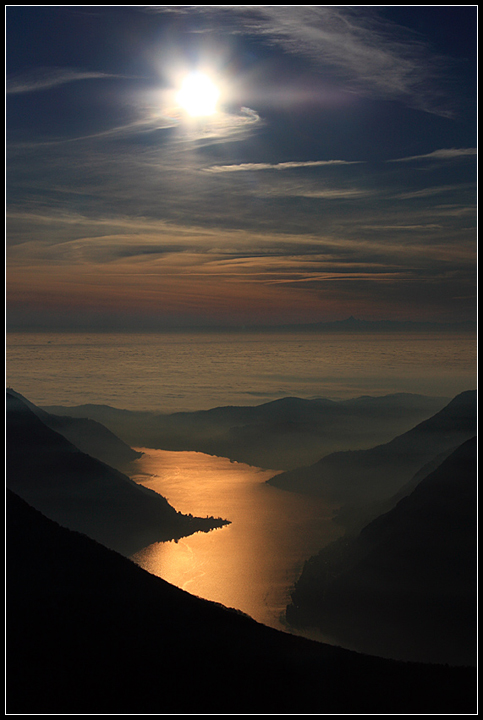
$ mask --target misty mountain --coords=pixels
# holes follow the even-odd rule
[[[228,522],[211,518],[195,518],[178,513],[162,496],[135,483],[125,475],[81,451],[61,435],[45,425],[20,398],[7,392],[6,412],[7,424],[7,486],[30,504],[50,518],[71,529],[80,531],[109,547],[128,555],[154,542],[182,537],[200,530],[206,531]]]
[[[7,490],[7,606],[6,685],[8,714],[264,714],[447,713],[475,713],[477,678],[473,669],[390,661],[363,655],[283,633],[259,624],[243,614],[192,596],[149,574],[125,558],[82,535],[58,526]]]
[[[375,444],[387,441],[438,411],[447,403],[447,399],[401,393],[380,397],[363,397],[342,401],[323,399],[309,400],[288,397],[257,406],[236,406],[220,407],[204,411],[166,414],[122,410],[98,405],[86,405],[70,408],[50,406],[44,409],[58,414],[95,418],[133,447],[150,447],[168,450],[191,450],[229,458],[233,460],[271,469],[287,469],[309,464],[334,451],[352,448],[369,448]]]
[[[104,426],[95,420],[51,414],[36,406],[14,390],[9,387],[8,392],[19,399],[48,427],[62,435],[83,452],[119,470],[124,471],[128,468],[130,463],[141,456],[140,452],[135,451]]]
[[[439,467],[446,458],[453,452],[455,448],[448,448],[427,463],[415,473],[415,475],[398,490],[395,494],[388,498],[371,502],[364,502],[360,501],[356,504],[348,503],[342,506],[335,512],[334,519],[340,524],[344,526],[347,534],[353,534],[359,532],[366,525],[380,515],[387,513],[390,510],[403,498],[410,494],[425,477]]]
[[[287,620],[297,626],[315,626],[344,644],[362,651],[393,658],[456,664],[476,664],[477,532],[477,444],[475,436],[460,446],[390,511],[372,521],[354,538],[344,538],[328,546],[306,563],[292,595],[292,603],[287,609]]]
[[[311,466],[279,474],[268,480],[269,484],[285,490],[327,497],[333,501],[353,506],[366,505],[389,498],[399,491],[425,464],[433,461],[436,456],[454,449],[463,442],[476,434],[477,422],[476,391],[467,391],[458,395],[439,412],[391,441],[367,450],[360,450],[332,453]]]

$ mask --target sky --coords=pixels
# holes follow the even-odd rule
[[[477,6],[118,6],[6,6],[7,327],[13,330],[148,330],[180,327],[273,325],[341,320],[351,315],[368,320],[464,321],[476,318]],[[194,75],[194,103],[210,96],[207,77],[219,95],[206,114],[191,116],[180,93],[184,81]]]

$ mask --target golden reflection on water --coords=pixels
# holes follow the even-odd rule
[[[136,462],[134,480],[163,495],[179,511],[197,516],[215,516],[230,520],[232,524],[208,533],[196,533],[177,542],[155,543],[134,555],[133,560],[150,572],[193,594],[244,611],[260,622],[279,628],[283,627],[282,615],[289,600],[291,586],[298,576],[305,560],[342,534],[342,528],[331,521],[332,508],[323,500],[279,490],[264,483],[278,471],[261,469],[196,452],[174,452],[137,447],[145,454]]]

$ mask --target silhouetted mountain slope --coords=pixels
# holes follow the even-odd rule
[[[7,486],[50,518],[69,528],[83,532],[107,546],[129,555],[153,542],[182,537],[197,531],[218,527],[227,521],[195,518],[178,513],[162,496],[135,483],[118,471],[81,452],[61,435],[46,426],[20,399],[7,392]]]
[[[352,505],[367,504],[389,498],[401,489],[419,469],[438,455],[456,447],[476,433],[477,414],[476,391],[467,391],[458,395],[438,413],[388,443],[370,449],[334,453],[323,458],[314,465],[279,474],[268,480],[269,484],[286,490],[323,496],[342,504],[348,503]]]
[[[445,459],[457,448],[451,447],[440,454],[428,462],[416,472],[414,476],[398,490],[395,494],[388,498],[368,503],[347,504],[339,508],[336,512],[334,518],[337,522],[345,527],[346,534],[351,535],[355,534],[361,531],[363,527],[376,518],[390,511],[403,498],[410,494],[424,478],[440,466]]]
[[[476,507],[477,499],[476,476],[477,445],[475,437],[463,444],[390,511],[368,524],[356,538],[340,540],[324,549],[306,563],[293,593],[286,615],[292,624],[318,627],[342,643],[366,652],[404,659],[461,664],[476,663],[476,556],[477,548]]]
[[[135,451],[104,426],[95,420],[51,414],[36,406],[20,394],[9,388],[8,392],[23,402],[46,426],[59,433],[76,446],[81,451],[121,471],[126,470],[131,462],[140,457],[141,453]]]
[[[447,399],[401,393],[382,397],[363,397],[337,402],[326,399],[308,400],[288,397],[257,406],[235,407],[220,407],[205,411],[175,413],[168,415],[118,410],[107,406],[87,405],[74,408],[48,407],[49,412],[96,418],[133,447],[152,447],[170,450],[195,450],[262,467],[285,469],[306,465],[333,451],[351,448],[367,448],[390,439],[442,408]]]
[[[129,561],[86,537],[61,528],[9,492],[7,498],[7,713],[12,714],[242,714],[427,713],[471,713],[476,711],[476,673],[471,669],[388,661],[358,654],[272,630],[243,615],[192,596],[151,575]]]

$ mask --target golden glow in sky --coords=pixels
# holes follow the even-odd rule
[[[177,96],[177,100],[180,106],[192,117],[208,116],[215,113],[217,103],[220,93],[217,87],[208,76],[202,73],[193,73],[185,77],[182,83],[181,88]]]

